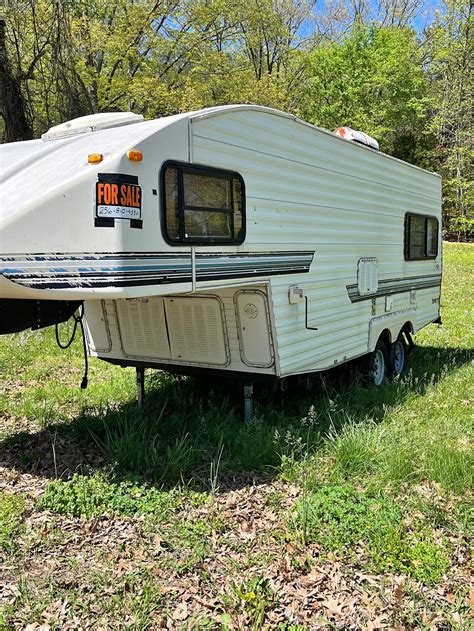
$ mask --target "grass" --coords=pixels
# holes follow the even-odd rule
[[[285,598],[268,579],[283,548],[291,547],[290,572],[309,573],[313,565],[338,560],[352,572],[369,571],[378,577],[405,576],[424,586],[451,584],[467,562],[466,542],[472,534],[473,447],[474,245],[445,244],[442,304],[443,327],[431,326],[418,333],[407,374],[378,388],[365,388],[352,366],[325,374],[315,390],[278,396],[264,391],[257,396],[256,417],[249,425],[242,422],[239,401],[228,388],[203,389],[198,382],[158,372],[147,374],[145,407],[135,406],[134,373],[92,359],[88,391],[80,391],[83,353],[78,339],[67,352],[57,349],[51,329],[3,337],[0,341],[0,367],[4,378],[0,401],[0,449],[6,470],[36,476],[25,481],[49,478],[44,490],[25,500],[21,493],[0,493],[0,553],[20,569],[21,559],[66,545],[67,529],[59,536],[60,523],[95,524],[107,519],[137,526],[133,541],[143,552],[135,563],[122,559],[128,547],[95,544],[91,568],[71,566],[74,573],[84,572],[91,587],[60,587],[55,577],[48,585],[26,575],[18,584],[18,594],[0,619],[6,628],[21,610],[21,626],[38,620],[60,593],[70,612],[109,626],[122,619],[132,628],[143,628],[173,614],[177,593],[157,588],[157,575],[177,584],[198,575],[202,590],[211,592],[216,615],[175,612],[178,620],[192,620],[193,628],[231,628],[245,623],[250,629],[265,626]],[[424,626],[420,611],[442,610],[446,624],[455,625],[466,609],[464,591],[448,586],[449,604],[434,606],[423,589],[412,587],[403,611],[394,612],[393,626]],[[226,493],[234,493],[245,506],[250,500],[239,489],[264,481],[267,492],[261,502],[247,509],[261,520],[255,532],[243,529],[239,503],[228,508]],[[33,511],[52,521],[52,527],[27,526],[24,518]],[[132,566],[115,583],[111,578],[118,563]],[[302,629],[295,621],[277,621],[273,628]],[[105,593],[99,613],[92,595]]]
[[[14,494],[16,495],[0,492],[0,552],[13,553],[17,550],[17,538],[22,529],[22,519],[26,505],[25,500],[22,495]]]

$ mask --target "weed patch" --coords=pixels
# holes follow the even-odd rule
[[[185,518],[166,531],[163,536],[167,547],[170,548],[170,555],[165,562],[165,566],[176,571],[178,575],[183,575],[194,570],[197,564],[202,563],[211,553],[211,547],[210,540],[212,532],[212,528],[209,522],[204,519],[196,519],[190,522]]]
[[[124,516],[143,514],[166,520],[183,505],[185,495],[177,490],[169,492],[162,491],[142,483],[130,481],[111,481],[105,473],[96,472],[91,476],[75,474],[70,481],[55,481],[48,484],[41,500],[40,507],[57,513],[79,517],[88,518],[105,514],[114,514]],[[190,493],[186,496],[189,501],[198,503],[203,501],[203,496],[197,493]]]
[[[363,559],[374,572],[386,571],[405,574],[425,583],[438,582],[450,565],[444,544],[435,542],[428,524],[422,519],[412,520],[409,527],[403,519],[403,512],[396,501],[384,495],[372,496],[349,485],[323,487],[311,494],[296,506],[296,527],[305,542],[310,541],[320,544],[325,551],[336,551],[348,556],[352,561]]]

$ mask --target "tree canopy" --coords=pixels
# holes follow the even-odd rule
[[[213,105],[239,102],[263,104],[292,112],[328,130],[344,124],[364,131],[378,139],[383,151],[442,174],[444,183],[445,235],[461,239],[472,238],[472,158],[473,154],[472,97],[472,7],[469,0],[443,0],[439,10],[431,15],[423,0],[351,0],[326,2],[322,8],[313,0],[6,0],[0,22],[0,132],[5,142],[36,137],[55,124],[82,115],[104,111],[132,110],[151,118]]]

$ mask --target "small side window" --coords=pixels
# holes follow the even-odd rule
[[[211,168],[177,163],[173,164],[167,163],[162,172],[162,206],[164,214],[163,222],[166,239],[170,242],[205,244],[219,243],[240,244],[245,238],[245,198],[244,185],[241,176],[235,173]]]
[[[426,244],[426,257],[436,257],[438,249],[438,223],[437,219],[433,218],[427,218]]]
[[[405,218],[405,260],[421,260],[431,258],[436,258],[438,249],[438,231],[439,223],[436,218],[423,215],[408,213]]]

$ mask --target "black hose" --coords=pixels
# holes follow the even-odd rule
[[[83,320],[83,313],[82,314],[79,321],[82,335],[83,348],[84,358],[84,372],[80,387],[82,389],[86,389],[88,384],[88,358],[84,327]],[[82,308],[82,313],[83,311],[83,306]]]
[[[82,336],[84,359],[84,372],[81,384],[81,389],[86,389],[88,384],[88,358],[83,319],[84,311],[83,303],[79,308],[77,312],[73,314],[74,324],[71,336],[69,340],[66,344],[62,343],[59,337],[59,323],[55,323],[55,330],[56,342],[61,349],[68,349],[74,341],[78,325],[80,326]]]

